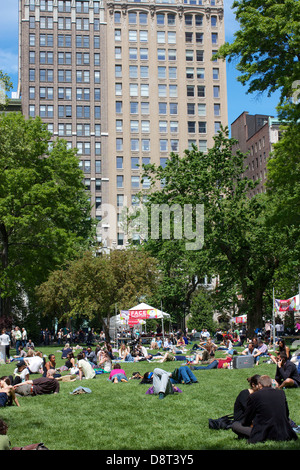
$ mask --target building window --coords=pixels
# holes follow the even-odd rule
[[[220,104],[216,103],[214,105],[214,116],[220,116]]]
[[[96,196],[95,199],[95,207],[96,209],[100,209],[101,207],[102,202],[102,198],[100,196]]]
[[[139,139],[131,139],[130,144],[131,142],[131,151],[139,151]]]
[[[213,86],[213,97],[215,98],[219,98],[220,96],[220,87],[218,86]]]
[[[123,120],[118,120],[120,119],[116,120],[116,132],[123,132]]]
[[[116,138],[116,150],[119,151],[123,151],[123,139],[121,138]]]
[[[131,188],[134,189],[138,189],[140,185],[140,177],[138,176],[131,176]]]
[[[187,114],[190,115],[194,115],[195,113],[195,104],[193,103],[187,103]]]
[[[117,207],[123,207],[124,203],[124,195],[122,194],[118,194],[117,197]]]
[[[205,116],[206,114],[206,104],[204,103],[198,103],[198,116]]]
[[[188,121],[188,133],[195,133],[196,129],[196,123],[193,121]]]
[[[101,160],[95,160],[95,172],[96,174],[101,173]]]
[[[211,25],[212,27],[216,27],[217,25],[217,16],[211,16]]]
[[[157,25],[160,26],[165,24],[165,15],[163,14],[157,14]]]
[[[205,86],[200,85],[198,86],[197,87],[197,96],[200,97],[205,97]]]
[[[116,159],[116,168],[119,169],[123,169],[123,157],[121,156],[117,156]]]
[[[124,234],[122,233],[118,233],[117,236],[117,245],[123,246],[124,244]]]
[[[101,178],[96,178],[95,181],[95,190],[97,191],[101,191]]]
[[[198,132],[201,133],[206,133],[206,122],[202,121],[201,121],[199,122],[198,123]]]
[[[215,32],[211,33],[211,38],[213,46],[214,45],[218,44],[218,33],[213,33]]]
[[[139,24],[142,25],[147,25],[148,16],[147,13],[141,13],[140,11],[139,16]]]
[[[218,80],[219,78],[219,68],[213,68],[213,80]]]
[[[124,186],[124,176],[122,175],[117,175],[117,188],[123,188]]]

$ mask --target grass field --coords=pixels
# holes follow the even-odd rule
[[[250,445],[244,440],[239,440],[231,430],[209,430],[208,419],[219,417],[232,412],[235,398],[242,389],[247,388],[247,377],[257,373],[275,376],[275,364],[261,364],[250,369],[220,369],[194,371],[199,383],[191,385],[180,385],[182,392],[167,397],[160,401],[156,395],[145,395],[149,385],[143,385],[137,380],[115,384],[107,381],[108,374],[97,375],[95,379],[60,384],[60,394],[18,398],[21,406],[0,408],[0,416],[9,426],[8,433],[12,446],[20,446],[36,442],[42,442],[51,450],[136,450],[167,451],[198,450],[292,450],[300,449],[300,440],[285,443],[269,442],[262,444]],[[146,370],[152,370],[157,366],[169,371],[181,365],[180,361],[160,364],[144,362],[136,363],[122,363],[128,377],[136,370],[143,374]],[[299,407],[300,389],[285,390],[292,420],[300,425],[300,411]],[[44,355],[55,352],[57,366],[64,365],[58,346],[41,348]],[[0,376],[12,374],[15,367],[14,362],[6,365],[0,365]],[[92,394],[73,395],[69,393],[80,385],[85,386],[92,390]],[[37,378],[38,374],[30,377]]]

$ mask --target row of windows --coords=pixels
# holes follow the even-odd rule
[[[72,123],[58,123],[57,128],[57,130],[58,136],[65,137],[63,136],[70,137],[74,135],[74,134],[73,130],[75,126],[72,126]],[[81,123],[76,125],[76,132],[75,133],[77,137],[90,137],[92,132],[91,125],[89,124]],[[97,137],[101,137],[101,125],[96,123],[93,129],[93,134]],[[42,118],[42,115],[44,108],[40,106],[40,115]]]
[[[157,26],[162,26],[166,25],[171,26],[176,26],[176,13],[156,13],[156,22]],[[129,11],[127,17],[128,15],[128,23],[132,25],[136,25],[138,24],[143,26],[148,24],[148,14],[141,12],[138,13]],[[203,27],[203,14],[194,14],[186,13],[184,16],[184,20],[185,26],[190,26]],[[114,11],[114,22],[117,24],[121,23],[122,17],[122,13],[119,11]],[[218,23],[218,19],[216,15],[211,15],[210,19],[210,23],[212,27],[216,27]]]
[[[202,50],[198,50],[194,51],[194,50],[187,49],[185,52],[186,61],[189,61],[204,62],[204,51]],[[173,56],[173,51],[172,49],[170,55],[166,51],[165,49],[159,49],[159,53],[162,58],[161,60],[165,60],[168,54],[168,59],[171,60],[171,53]],[[116,46],[118,47],[115,47],[115,60],[122,59],[122,49],[120,46]],[[213,57],[215,55],[216,51],[212,51],[212,55],[209,57]],[[213,60],[213,62],[218,62],[215,60]],[[145,54],[145,51],[143,51],[143,54]]]
[[[150,151],[150,139],[145,139],[131,138],[129,144],[130,142],[130,152],[139,152],[141,151],[146,153]],[[159,139],[159,151],[162,152],[167,153],[171,151],[176,153],[179,149],[179,139]],[[207,134],[207,125],[205,121],[198,121],[198,134]],[[116,152],[123,152],[123,146],[124,142],[122,138],[116,138]],[[215,121],[214,126],[215,133],[217,133],[220,129],[221,122]],[[193,131],[189,126],[189,133],[196,133],[196,127]],[[190,121],[187,125],[190,126]]]
[[[81,142],[77,141],[76,144],[77,151],[77,155],[91,155],[91,143],[89,142]],[[94,151],[94,155],[98,156],[101,155],[101,142],[95,142]]]
[[[135,133],[141,132],[144,133],[150,133],[150,121],[146,120],[141,120],[140,122],[137,120],[130,120],[130,132]],[[197,103],[197,107],[194,103],[187,103],[187,113],[189,116],[193,116],[197,115],[202,117],[206,116],[206,105]],[[168,122],[164,120],[159,120],[158,124],[160,133],[166,133],[168,130]],[[169,125],[171,133],[179,133],[178,121],[170,121]],[[116,132],[123,132],[123,119],[116,119]],[[214,116],[221,116],[221,108],[220,104],[216,103],[213,106],[214,112]]]
[[[130,138],[130,150],[133,152],[150,152],[150,139]],[[178,151],[179,147],[179,139],[159,139],[159,148],[160,152]],[[207,134],[207,125],[206,121],[188,121],[187,124],[188,128],[188,132],[193,134],[197,132],[200,134]],[[116,151],[121,153],[124,149],[124,142],[123,138],[118,137],[116,140]],[[219,132],[221,125],[221,121],[214,121],[214,130],[215,134]]]
[[[91,160],[90,160],[84,159],[86,160],[80,160],[79,162],[80,170],[81,168],[84,173],[91,173]],[[100,174],[102,170],[102,165],[101,160],[95,160],[94,163],[94,168],[95,174]]]
[[[76,35],[75,40],[75,44],[76,48],[82,48],[89,49],[91,46],[91,40],[93,41],[94,49],[100,48],[100,36],[95,36],[91,39],[89,35]],[[54,40],[54,35],[50,34],[41,33],[39,36],[39,43],[40,47],[55,47]],[[64,47],[72,47],[72,35],[66,34],[57,34],[57,45],[59,48]],[[29,38],[29,44],[31,47],[35,47],[37,42],[35,33],[30,33]]]
[[[99,13],[100,9],[100,2],[94,0],[90,8],[90,2],[86,0],[77,0],[75,3],[76,12],[81,13],[88,13],[91,8],[92,8],[95,14]],[[74,6],[73,2],[70,0],[58,0],[57,5],[59,12],[64,12],[71,13],[71,7]],[[46,11],[53,12],[53,0],[40,0],[40,11]],[[203,5],[203,0],[184,0],[185,4],[199,5]],[[30,11],[35,11],[36,5],[35,0],[29,0],[29,7]],[[157,0],[157,3],[175,3],[175,0]],[[216,0],[211,0],[210,3],[211,7],[216,5]],[[133,0],[138,1],[140,0]]]
[[[131,139],[130,140],[130,149],[135,152],[138,151],[149,152],[150,150],[150,139],[141,139],[133,138]],[[123,150],[123,142],[124,144],[123,138],[116,138],[116,148],[117,152],[122,152]]]
[[[159,31],[157,34],[157,43],[163,43],[176,44],[176,32],[169,31],[166,33],[163,31]],[[142,35],[142,42],[147,42],[148,38],[147,31],[142,32],[142,31],[138,32],[137,30],[129,30],[128,34],[128,38],[129,42],[136,42]],[[185,36],[186,42],[191,42],[195,41],[196,44],[202,44],[204,36],[203,33],[195,33],[195,35],[191,32],[187,33],[186,31]],[[117,43],[122,40],[122,29],[115,29],[114,34],[114,38]],[[211,32],[211,42],[213,46],[218,44],[218,32]]]
[[[141,180],[140,176],[131,176],[131,189],[138,189],[142,186],[145,189],[150,188],[150,181],[148,178],[144,178],[142,183],[141,185]],[[117,175],[116,182],[117,189],[125,188],[124,187],[124,176],[122,175]]]
[[[58,0],[57,5],[59,12],[64,12],[71,13],[71,7],[73,2],[70,0]],[[84,1],[76,1],[75,5],[76,9],[76,12],[81,13],[89,13],[89,1]],[[40,0],[40,11],[44,11],[53,12],[53,0]],[[93,1],[93,9],[95,14],[99,13],[100,9],[100,1]],[[36,5],[35,0],[29,0],[29,7],[30,11],[35,11]]]
[[[76,106],[76,119],[91,119],[91,111],[93,108],[89,106]],[[57,110],[58,114],[58,118],[72,118],[73,116],[72,105],[58,105]],[[42,109],[42,112],[46,114],[43,117],[51,118],[54,117],[54,106],[50,105],[40,105],[40,113]],[[101,119],[101,106],[94,106],[94,119]],[[32,118],[36,116],[36,106],[33,104],[29,104],[29,114]]]
[[[140,59],[140,60],[144,61],[149,59],[149,48],[142,48],[130,47],[128,53],[129,59],[131,61]],[[157,51],[157,60],[162,61],[168,60],[172,61],[176,60],[176,56],[177,54],[176,49],[167,49],[169,50],[159,48]],[[189,57],[194,57],[194,52],[186,49],[186,60],[189,61],[194,60]],[[197,61],[203,62],[203,56],[202,51],[196,51],[200,53],[197,56]],[[116,50],[116,54],[115,59],[121,59],[122,57]],[[97,55],[95,53],[95,58]]]
[[[178,103],[174,102],[166,103],[168,102],[158,102],[158,113],[166,115],[167,114],[177,114],[178,108]],[[188,90],[190,94],[187,96],[192,97],[205,98],[205,94],[206,90],[205,86],[198,86],[193,88],[192,92]],[[141,114],[149,114],[150,110],[149,106],[149,102],[140,102],[140,110]],[[130,102],[130,114],[139,114],[139,102]],[[115,111],[118,115],[123,113],[123,101],[116,101],[115,106]],[[213,88],[213,98],[220,98],[220,88],[217,86]],[[134,88],[130,87],[130,97],[138,97],[138,88]],[[148,97],[149,95],[148,88],[144,88],[140,90],[143,94],[140,95],[143,97]],[[193,105],[193,103],[188,103],[188,105]]]
[[[72,77],[73,71],[71,70],[59,69],[57,72],[57,79],[59,83],[72,83]],[[39,81],[42,82],[50,82],[50,83],[54,82],[54,69],[39,69]],[[76,83],[91,83],[91,75],[92,75],[90,70],[76,70]],[[29,82],[36,82],[36,69],[29,69]],[[93,82],[96,84],[100,84],[100,71],[94,71],[93,76]]]
[[[130,132],[136,132],[149,133],[150,131],[150,120],[141,120],[141,121],[130,119]],[[195,116],[196,114],[199,116],[206,116],[206,104],[204,103],[187,103],[187,114],[190,116]],[[168,128],[168,122],[164,120],[160,120],[158,123],[159,127],[159,132],[167,132]],[[214,103],[213,106],[214,112],[214,116],[221,116],[221,105],[218,103]],[[177,133],[178,131],[178,121],[170,121],[170,132]],[[123,132],[123,119],[116,119],[116,132]],[[159,115],[167,115],[167,108],[166,103],[161,103],[165,106],[159,106]],[[131,114],[138,114],[138,103],[134,103],[134,106],[131,106],[134,112],[129,113]]]
[[[92,26],[94,31],[100,31],[100,19],[95,19],[91,24],[89,18],[76,18],[76,24],[75,29],[78,31],[90,31],[90,26]],[[57,20],[57,30],[72,30],[72,21],[71,17],[59,17]],[[39,28],[43,29],[54,30],[54,23],[55,23],[52,16],[46,17],[40,16],[39,21]],[[34,16],[29,16],[29,29],[35,29],[36,25],[36,20]]]
[[[148,43],[148,31],[142,30],[138,31],[134,30],[128,30],[128,40],[130,43],[134,42],[135,43],[139,42],[143,44]],[[166,31],[157,31],[157,44],[176,44],[176,33],[170,31],[164,32]],[[204,37],[203,33],[199,33],[185,32],[185,43],[195,43],[196,45],[203,44]],[[115,32],[115,37],[116,41],[121,41],[121,34],[118,28]],[[214,41],[218,42],[217,37]]]
[[[147,101],[137,102],[132,100],[129,105],[130,109],[130,114],[137,114],[146,115],[150,114],[150,103]],[[160,115],[177,114],[178,104],[176,103],[172,103],[160,102],[158,105],[158,111]],[[195,114],[196,105],[200,116],[200,109],[201,111],[201,115],[205,115],[206,111],[206,104],[204,103],[187,103],[187,114]],[[115,101],[115,111],[118,115],[123,113],[123,101]],[[204,98],[205,96],[205,86],[197,86],[197,97]],[[213,98],[219,98],[219,94],[220,90],[219,87],[214,87],[213,92]],[[215,109],[221,109],[217,105],[219,103],[214,103]]]
[[[38,63],[41,65],[54,65],[54,53],[51,51],[39,51],[39,59]],[[72,65],[72,52],[57,52],[57,61],[58,65]],[[76,65],[90,65],[90,52],[76,52]],[[29,64],[36,64],[36,51],[29,51]],[[94,66],[100,66],[100,53],[94,53],[93,58],[93,62]]]
[[[100,101],[101,95],[100,88],[95,88],[92,96],[89,88],[76,88],[76,100],[79,101],[83,100],[90,101],[91,98],[95,101]],[[58,87],[57,92],[57,99],[61,100],[65,100],[69,101],[72,100],[72,87]],[[54,99],[54,87],[39,87],[39,99],[52,100]],[[29,90],[29,99],[33,101],[36,97],[36,87],[30,85]]]
[[[135,79],[136,78],[149,78],[149,66],[145,65],[129,65],[129,78]],[[192,67],[186,67],[186,79],[191,80],[197,79],[198,80],[205,80],[205,68],[201,67],[196,67],[196,69]],[[167,70],[166,66],[158,66],[158,79],[167,79]],[[170,79],[177,79],[177,67],[169,67],[168,74]],[[115,65],[115,78],[122,78],[122,65]],[[212,80],[219,80],[219,68],[212,68]]]
[[[150,157],[148,157],[132,156],[130,160],[130,166],[131,170],[136,170],[140,169],[142,165],[147,165],[151,163],[151,161]],[[189,140],[188,147],[191,151],[192,145],[198,145],[199,150],[204,151],[208,150],[207,149],[207,140],[199,140],[198,142],[195,140]],[[124,168],[124,157],[122,156],[117,156],[116,159],[116,169],[119,170],[123,170]],[[160,157],[160,161],[159,162],[160,166],[165,167],[168,160],[168,157]]]
[[[139,133],[140,131],[143,133],[150,133],[150,121],[146,120],[142,120],[140,123],[138,120],[130,120],[130,132],[133,133]],[[160,120],[158,124],[159,126],[159,132],[162,133],[166,133],[169,127],[171,133],[178,133],[178,121],[170,121],[170,124],[169,122]],[[123,120],[116,120],[116,131],[119,132],[123,132]]]
[[[173,61],[177,60],[177,50],[172,48],[173,49],[157,48],[157,60],[162,61]],[[139,48],[129,47],[129,60],[135,60],[139,59],[142,60],[148,60],[148,48]],[[185,60],[191,62],[189,61],[204,62],[204,50],[197,50],[195,51],[191,49],[186,49],[185,54]],[[121,47],[115,47],[115,59],[122,59],[122,54]],[[211,57],[215,54],[213,50]]]

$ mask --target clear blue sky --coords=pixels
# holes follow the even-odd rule
[[[13,91],[17,91],[18,74],[18,0],[0,0],[0,69],[9,74],[13,82]],[[228,120],[229,126],[243,111],[247,111],[251,114],[266,114],[276,116],[276,106],[278,102],[279,94],[268,98],[266,94],[260,97],[246,94],[246,88],[236,81],[237,72],[233,63],[227,65],[227,81],[228,103]],[[226,40],[231,42],[233,37],[234,32],[238,29],[234,14],[231,8],[233,0],[224,0],[225,10],[225,28]]]

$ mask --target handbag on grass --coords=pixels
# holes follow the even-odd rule
[[[42,443],[34,443],[36,444],[31,444],[21,447],[14,447],[10,450],[50,450]]]
[[[232,424],[234,421],[232,413],[231,415],[226,415],[222,417],[215,419],[209,419],[209,428],[212,429],[218,429],[216,430],[223,429],[231,429],[232,425]]]

